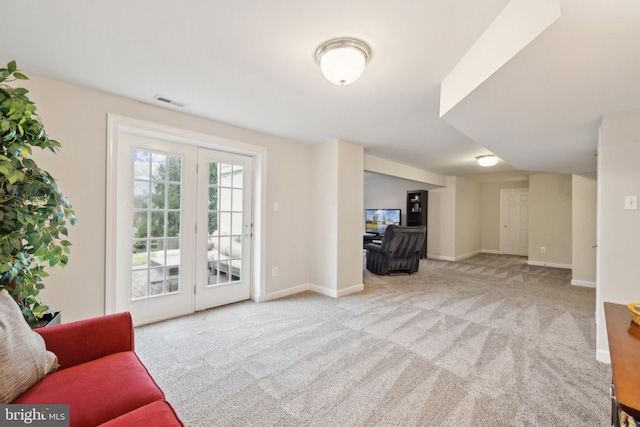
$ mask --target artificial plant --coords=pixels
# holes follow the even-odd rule
[[[40,168],[31,157],[33,147],[50,150],[55,153],[61,147],[60,143],[48,137],[40,118],[36,113],[36,105],[27,97],[28,89],[10,86],[6,83],[29,79],[18,70],[13,60],[4,68],[0,68],[0,180],[0,289],[6,289],[18,303],[26,320],[32,325],[52,310],[37,296],[44,287],[42,279],[48,275],[45,269],[56,265],[64,267],[68,263],[69,243],[65,238],[68,232],[66,226],[68,221],[72,226],[75,222],[75,215],[70,204],[49,172]]]

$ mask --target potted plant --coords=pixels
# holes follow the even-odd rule
[[[55,314],[37,295],[45,287],[41,278],[48,277],[45,267],[63,266],[67,264],[70,243],[65,238],[67,234],[67,220],[72,226],[75,222],[75,215],[70,204],[49,172],[42,170],[30,156],[34,147],[56,151],[62,146],[56,141],[48,138],[41,120],[36,113],[36,106],[27,98],[28,89],[11,87],[6,83],[18,80],[27,80],[26,76],[17,70],[16,64],[13,60],[4,68],[0,68],[0,197],[0,288],[8,291],[19,305],[26,320],[33,327],[45,316]]]

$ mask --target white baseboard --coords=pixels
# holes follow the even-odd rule
[[[451,256],[447,256],[432,254],[427,253],[427,258],[430,259],[440,260],[447,261],[460,261],[482,253],[487,253],[502,254],[498,251],[480,250],[476,250],[478,251],[473,251],[469,253],[453,257]]]
[[[545,262],[533,261],[529,260],[527,263],[528,265],[539,266],[548,267],[559,268],[568,269],[572,269],[572,265],[568,264],[564,264],[554,263]]]
[[[588,281],[584,281],[573,279],[571,281],[571,285],[583,287],[594,288],[595,290],[596,286],[596,283],[594,282]]]
[[[361,284],[355,285],[346,289],[341,289],[343,290],[338,291],[338,297],[346,296],[347,295],[362,291],[364,290],[364,285],[363,283]]]
[[[481,249],[480,251],[481,253],[494,254],[500,255],[503,253],[499,250]]]
[[[466,254],[458,256],[455,257],[455,261],[459,261],[480,254],[481,252],[480,250],[476,250]]]
[[[610,364],[611,364],[610,354],[609,351],[601,350],[596,350],[596,360],[603,363]]]
[[[309,288],[311,290],[318,293],[335,298],[341,297],[347,295],[364,290],[364,284],[360,284],[344,289],[338,291],[311,284]]]
[[[253,297],[252,299],[257,302],[262,302],[269,301],[281,298],[299,293],[305,291],[310,290],[312,285],[310,283],[306,283],[298,286],[292,287],[287,289],[266,294],[261,297]]]
[[[440,260],[447,261],[455,261],[455,258],[453,257],[439,255],[431,254],[427,253],[427,258],[430,259]]]
[[[251,300],[258,302],[264,302],[274,300],[309,290],[318,293],[335,298],[341,297],[347,295],[364,290],[364,284],[360,284],[338,291],[326,288],[309,283],[304,284],[286,289],[266,294],[263,297],[253,293]]]
[[[466,258],[469,258],[480,253],[479,250],[478,252],[474,252],[469,254],[462,255],[454,257],[453,256],[439,255],[427,254],[427,258],[432,259],[436,259],[440,261],[458,261],[462,260]]]

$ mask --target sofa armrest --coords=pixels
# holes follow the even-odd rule
[[[381,245],[377,244],[370,243],[365,246],[365,248],[370,252],[379,254],[384,256],[388,256],[389,254],[387,250],[382,248]]]
[[[124,312],[87,319],[44,328],[35,329],[44,339],[47,349],[57,355],[61,370],[73,366],[103,357],[110,354],[126,351],[131,351],[135,350],[133,325],[130,313]]]

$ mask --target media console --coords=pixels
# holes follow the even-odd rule
[[[363,248],[365,248],[368,243],[380,244],[383,236],[381,235],[370,233],[365,233],[363,236]]]

